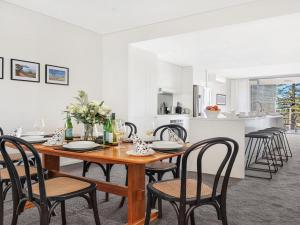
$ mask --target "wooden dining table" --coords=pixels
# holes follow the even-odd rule
[[[128,169],[128,186],[84,177],[76,177],[80,179],[93,182],[97,185],[97,189],[101,191],[121,196],[126,196],[128,200],[128,225],[140,225],[144,224],[145,212],[145,165],[154,162],[183,154],[183,151],[172,153],[161,153],[157,152],[153,155],[149,156],[132,156],[127,154],[126,152],[134,148],[132,144],[127,143],[121,145],[124,147],[120,149],[112,146],[97,151],[83,152],[66,151],[60,148],[47,146],[39,144],[34,145],[38,152],[42,154],[43,167],[49,170],[49,177],[66,176],[75,177],[74,175],[66,173],[60,172],[60,158],[63,157],[98,163],[109,164],[120,164],[127,165]],[[155,220],[157,217],[157,210],[153,210],[151,216],[151,220]]]

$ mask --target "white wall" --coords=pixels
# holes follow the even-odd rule
[[[296,0],[263,0],[259,1],[255,1],[248,4],[240,5],[232,7],[228,7],[220,10],[212,11],[179,19],[150,25],[142,27],[104,35],[102,44],[103,52],[103,97],[121,117],[126,118],[128,117],[128,88],[126,85],[128,78],[128,44],[146,40],[186,33],[240,23],[276,16],[289,14],[300,11],[300,1]],[[123,95],[115,95],[117,89]]]
[[[154,121],[154,117],[157,113],[157,108],[158,78],[157,65],[158,61],[156,55],[150,52],[139,49],[131,46],[129,50],[129,59],[128,96],[128,120],[136,124],[139,129],[138,132],[143,134],[147,130],[152,129],[152,122]]]
[[[206,86],[211,89],[211,105],[215,105],[216,103],[216,95],[218,94],[222,94],[226,95],[226,105],[218,105],[221,109],[221,111],[225,112],[229,110],[230,102],[230,89],[227,88],[227,80],[225,79],[221,82],[217,80],[217,78],[216,74],[208,72],[207,73],[206,69],[196,66],[194,68],[193,79],[193,83],[196,85]]]
[[[57,20],[1,1],[0,6],[0,56],[5,57],[4,75],[4,79],[0,81],[0,124],[6,132],[10,132],[18,126],[22,126],[26,130],[32,129],[33,122],[37,118],[45,117],[46,122],[46,126],[49,131],[64,125],[62,112],[69,103],[73,101],[73,96],[77,95],[77,90],[83,89],[87,91],[91,99],[101,99],[101,36],[73,25],[66,23]],[[10,58],[13,58],[37,62],[41,63],[41,82],[37,83],[14,81],[10,80]],[[49,64],[68,67],[70,70],[70,85],[68,86],[45,84],[44,64]]]

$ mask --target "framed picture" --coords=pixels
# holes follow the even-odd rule
[[[3,79],[4,75],[4,58],[2,57],[0,57],[0,79]]]
[[[65,85],[69,85],[69,69],[65,67],[61,67],[47,64],[45,67],[45,82],[51,84]]]
[[[40,64],[35,62],[26,61],[15,59],[11,59],[11,79],[14,80],[22,81],[35,82],[40,82]]]
[[[222,94],[217,94],[216,97],[216,104],[219,105],[226,105],[226,95]]]

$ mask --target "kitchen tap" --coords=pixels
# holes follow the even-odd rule
[[[257,101],[258,102],[254,102],[254,103],[259,105],[260,109],[259,112],[263,112],[264,110],[263,111],[263,106],[261,102]]]

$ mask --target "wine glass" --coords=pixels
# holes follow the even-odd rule
[[[148,126],[146,129],[145,136],[146,134],[146,141],[151,141],[153,138],[153,134],[156,127],[155,123],[153,120]]]
[[[36,131],[43,132],[45,127],[45,122],[44,118],[40,118],[42,119],[36,119],[34,122],[33,127],[35,130]]]
[[[117,148],[119,149],[124,148],[121,145],[123,139],[125,134],[126,134],[126,129],[125,122],[123,120],[119,119],[118,118],[115,122],[115,130],[114,130],[118,144]]]

